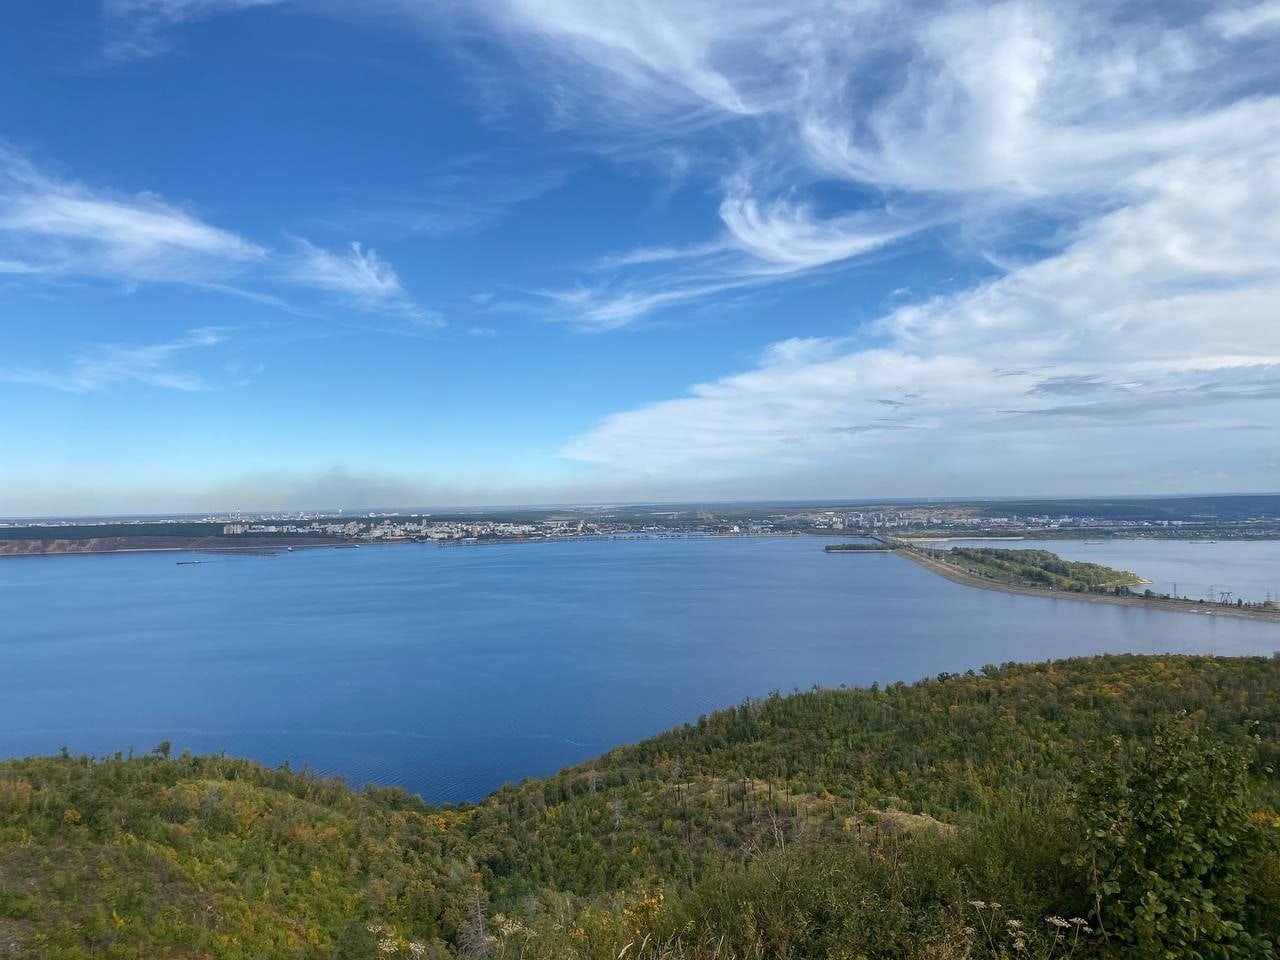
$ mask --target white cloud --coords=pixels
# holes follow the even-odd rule
[[[929,214],[921,207],[914,211],[858,211],[822,220],[808,204],[780,198],[762,203],[741,183],[733,186],[719,207],[725,234],[712,241],[681,247],[651,247],[599,258],[592,266],[593,274],[608,273],[612,277],[558,290],[537,291],[553,305],[548,314],[552,319],[572,321],[587,330],[598,332],[621,328],[664,308],[711,299],[729,293],[747,291],[882,250],[930,225]]]
[[[104,0],[103,9],[107,33],[105,51],[108,58],[116,60],[135,60],[155,55],[170,49],[168,31],[182,22],[202,19],[219,14],[279,4],[284,0]]]
[[[18,154],[0,147],[0,257],[13,267],[12,272],[58,275],[76,274],[131,281],[162,281],[196,282],[216,279],[267,256],[265,249],[229,231],[210,226],[191,213],[150,194],[116,194],[47,176]]]
[[[370,15],[396,10],[434,29],[443,19],[461,20],[514,47],[560,129],[577,129],[586,144],[616,158],[651,157],[667,176],[671,156],[679,155],[682,180],[692,168],[721,182],[719,234],[685,247],[624,252],[597,262],[597,275],[548,295],[549,315],[599,330],[624,326],[660,310],[856,262],[929,228],[947,224],[965,236],[975,227],[1038,217],[1082,221],[1129,201],[1133,174],[1233,130],[1229,100],[1276,77],[1265,61],[1236,57],[1230,43],[1270,28],[1276,20],[1276,1],[1220,7],[1201,20],[1175,6],[1142,9],[1090,4],[923,2],[800,0],[782,5],[766,0],[500,0],[483,4],[442,4],[434,0],[391,0]],[[109,18],[154,34],[156,27],[273,2],[269,0],[106,0]],[[457,215],[430,208],[403,216],[453,222]],[[317,0],[296,0],[299,8],[336,9]],[[503,59],[502,80],[510,83],[510,60]],[[983,250],[997,262],[1005,262],[1002,250]]]
[[[569,321],[588,331],[603,332],[622,328],[658,309],[752,286],[761,282],[746,277],[716,281],[698,280],[694,282],[657,286],[641,285],[636,289],[621,289],[607,285],[594,287],[582,286],[561,290],[535,291],[553,305],[546,314],[552,319]]]
[[[1043,218],[1082,222],[1134,199],[1135,174],[1216,138],[1236,136],[1245,117],[1230,102],[1262,81],[1275,83],[1276,68],[1254,58],[1239,58],[1220,41],[1267,28],[1275,3],[1224,9],[1204,22],[1176,9],[1037,4],[1018,0],[993,4],[804,0],[782,5],[761,0],[612,0],[507,0],[451,10],[453,15],[479,18],[518,50],[563,127],[575,125],[605,152],[665,156],[676,143],[686,164],[721,182],[720,233],[683,248],[653,248],[617,254],[595,265],[613,273],[555,292],[555,315],[597,329],[626,325],[651,312],[819,269],[846,266],[930,227],[948,225],[964,236],[976,226]],[[399,0],[400,8],[434,21],[443,9],[428,0]],[[854,199],[834,199],[851,187]],[[1000,263],[1002,251],[984,251]]]
[[[429,320],[429,316],[416,308],[407,298],[397,272],[371,249],[366,249],[358,242],[352,242],[343,252],[333,252],[316,246],[308,241],[297,239],[297,252],[284,274],[290,282],[335,293],[357,309],[369,311],[399,312],[418,319]]]
[[[843,338],[795,338],[773,345],[754,369],[693,387],[688,395],[615,414],[566,445],[565,456],[598,464],[612,474],[669,482],[677,477],[736,478],[769,469],[803,470],[835,462],[865,473],[881,461],[931,460],[935,466],[998,443],[1000,461],[1037,469],[1067,466],[1088,451],[1160,449],[1175,457],[1180,433],[1219,426],[1268,428],[1280,421],[1280,265],[1270,252],[1280,248],[1280,110],[1276,101],[1255,100],[1236,106],[1234,122],[1196,149],[1140,169],[1121,186],[1132,202],[1084,222],[1062,251],[963,293],[938,297],[892,311],[866,331]],[[1191,445],[1187,456],[1203,457],[1203,447]]]
[[[549,94],[567,108],[603,107],[600,115],[620,124],[643,119],[660,110],[669,118],[689,113],[690,103],[737,115],[752,115],[764,110],[772,96],[766,76],[753,86],[726,69],[726,50],[760,38],[787,21],[787,11],[776,5],[720,1],[686,4],[629,0],[604,4],[587,0],[498,0],[492,4],[454,7],[451,13],[481,17],[548,71]],[[441,11],[431,0],[399,0],[402,9],[434,20]],[[611,88],[607,107],[599,101],[596,90]],[[588,86],[581,84],[581,67],[595,75]]]
[[[172,341],[156,344],[97,344],[82,352],[65,371],[0,368],[0,381],[38,385],[68,392],[90,392],[125,383],[134,383],[185,391],[196,391],[204,388],[204,380],[197,374],[171,368],[171,362],[177,355],[196,349],[213,347],[225,341],[225,332],[217,328],[197,328]]]
[[[791,274],[850,259],[886,246],[924,227],[928,222],[921,216],[906,218],[871,210],[854,212],[823,220],[816,218],[811,207],[785,199],[775,199],[763,204],[743,186],[726,196],[721,205],[720,214],[731,242],[754,262],[741,266],[743,272],[753,270],[763,274]]]
[[[539,293],[549,315],[595,330],[617,329],[674,306],[713,302],[886,253],[933,228],[987,256],[1002,274],[969,290],[900,306],[848,338],[783,338],[751,369],[692,387],[687,395],[616,413],[568,444],[563,452],[620,478],[736,477],[834,462],[865,472],[880,460],[923,463],[935,472],[996,442],[1005,460],[1067,471],[1087,454],[1203,457],[1207,441],[1184,446],[1171,439],[1198,430],[1270,428],[1280,421],[1280,263],[1280,60],[1264,55],[1280,19],[1276,0],[1193,9],[1177,4],[894,2],[887,0],[508,0],[452,6],[431,0],[393,0],[399,10],[434,25],[443,17],[462,18],[513,48],[559,131],[577,131],[582,146],[628,162],[651,154],[665,179],[670,156],[680,156],[680,178],[714,191],[719,220],[697,241],[621,252],[595,261],[577,284]]]
[[[257,288],[282,281],[295,288],[326,292],[354,309],[399,315],[420,326],[441,326],[439,315],[416,307],[409,299],[395,270],[374,252],[354,242],[344,252],[332,252],[295,237],[292,251],[275,250],[202,220],[195,213],[153,194],[114,192],[43,173],[27,158],[0,144],[0,273],[36,282],[72,277],[88,277],[134,285],[141,283],[178,283],[235,296],[292,312],[301,311],[272,292]]]
[[[1003,456],[1066,468],[1089,436],[1107,453],[1166,444],[1168,457],[1179,456],[1175,434],[1280,423],[1280,262],[1280,62],[1250,47],[1278,24],[1275,1],[1197,11],[1173,5],[915,3],[737,0],[509,0],[467,8],[518,50],[534,84],[548,92],[558,126],[581,129],[586,144],[629,158],[677,145],[686,163],[719,191],[719,224],[701,242],[624,251],[598,260],[580,283],[542,294],[554,315],[596,330],[622,327],[659,311],[859,262],[936,227],[976,246],[1003,274],[967,291],[906,304],[846,338],[791,338],[770,348],[755,368],[691,387],[688,395],[616,413],[564,446],[565,456],[596,464],[615,482],[679,483],[679,477],[730,478],[837,462],[862,469],[891,452],[962,456],[997,437]],[[400,6],[427,18],[441,15],[432,3],[400,0]]]
[[[1259,33],[1280,29],[1280,3],[1275,0],[1266,0],[1256,4],[1231,7],[1216,11],[1208,18],[1209,24],[1228,39],[1236,39]]]

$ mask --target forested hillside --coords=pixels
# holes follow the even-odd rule
[[[507,787],[475,806],[431,809],[398,789],[363,789],[223,757],[172,756],[166,744],[147,757],[92,759],[66,756],[0,762],[0,957],[595,957],[1271,957],[1280,931],[1280,660],[1125,656],[997,668],[885,688],[820,690],[750,702],[548,778]]]

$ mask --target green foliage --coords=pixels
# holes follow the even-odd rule
[[[1137,575],[1093,563],[1068,561],[1049,551],[1021,549],[970,548],[955,547],[945,552],[943,558],[976,574],[1006,583],[1050,588],[1076,592],[1114,592],[1143,582]]]
[[[342,958],[551,957],[630,958],[829,957],[974,958],[1103,954],[1122,939],[1122,896],[1141,906],[1150,890],[1169,902],[1164,915],[1191,920],[1203,957],[1218,957],[1206,943],[1262,950],[1280,934],[1280,792],[1273,772],[1280,749],[1280,659],[1121,656],[1017,666],[868,689],[811,691],[751,701],[543,779],[505,787],[475,806],[432,808],[397,788],[348,789],[343,783],[219,756],[196,757],[163,749],[130,759],[57,757],[0,762],[0,956],[53,958]],[[1077,799],[1081,769],[1110,760],[1113,738],[1122,739],[1111,782],[1096,778],[1086,803]],[[1096,876],[1121,886],[1103,897],[1102,918],[1112,941],[1092,933]],[[1180,748],[1161,724],[1180,713],[1194,731]],[[1178,899],[1191,881],[1200,884],[1192,907]]]
[[[1250,820],[1247,752],[1202,739],[1194,724],[1167,721],[1159,726],[1150,745],[1127,752],[1118,739],[1092,768],[1079,802],[1085,840],[1076,862],[1089,868],[1100,926],[1126,955],[1143,960],[1171,957],[1199,958],[1274,957],[1269,939],[1246,927],[1252,872],[1261,865],[1260,828]]]

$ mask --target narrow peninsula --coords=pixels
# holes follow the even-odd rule
[[[892,541],[895,553],[958,584],[1016,594],[1122,605],[1214,616],[1224,616],[1280,623],[1280,608],[1274,603],[1217,603],[1158,594],[1148,588],[1135,593],[1133,588],[1149,582],[1128,571],[1120,571],[1097,564],[1066,561],[1049,551],[984,548],[954,548],[942,550],[906,541]]]

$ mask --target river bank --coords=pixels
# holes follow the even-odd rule
[[[0,539],[0,557],[44,556],[195,551],[225,553],[250,553],[264,549],[279,550],[289,547],[340,548],[418,544],[433,544],[440,547],[460,547],[637,540],[760,539],[798,538],[808,536],[831,538],[838,535],[831,532],[791,531],[768,533],[750,533],[686,532],[674,530],[670,532],[637,531],[633,533],[431,539],[405,537],[351,540],[332,537],[183,537],[147,536],[35,539]],[[889,551],[889,546],[872,550]]]
[[[1152,597],[1081,593],[1005,583],[973,575],[951,564],[934,558],[912,548],[896,550],[897,554],[955,583],[988,590],[1023,595],[1125,606],[1134,606],[1183,613],[1280,623],[1280,609],[1271,610],[1215,605],[1183,600],[1166,600]]]
[[[50,556],[111,553],[168,552],[194,551],[228,553],[261,551],[265,549],[280,550],[290,547],[332,547],[342,545],[331,538],[267,537],[236,541],[215,537],[113,537],[70,539],[46,539],[0,540],[0,557]]]

